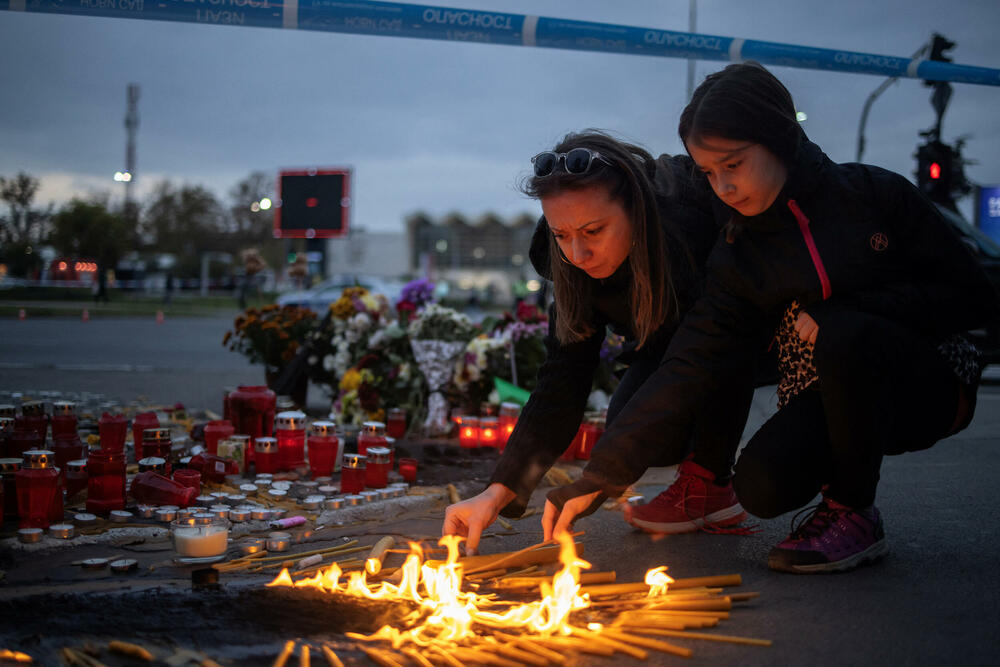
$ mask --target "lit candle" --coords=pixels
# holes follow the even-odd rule
[[[499,431],[498,418],[493,416],[485,416],[480,418],[480,424],[479,445],[482,447],[497,447],[499,442]]]
[[[499,446],[501,453],[506,445],[508,440],[514,429],[520,412],[520,407],[517,403],[505,402],[501,404],[499,412]]]
[[[466,448],[475,448],[479,447],[480,430],[478,417],[462,415],[460,423],[459,438],[460,446]]]

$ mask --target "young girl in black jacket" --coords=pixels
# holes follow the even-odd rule
[[[686,156],[653,158],[647,151],[596,131],[569,134],[553,148],[534,157],[534,173],[524,184],[525,193],[540,200],[544,214],[532,239],[530,258],[539,274],[553,281],[555,298],[546,339],[547,356],[536,385],[484,493],[448,507],[442,532],[467,536],[467,551],[476,551],[482,530],[499,515],[520,516],[540,479],[572,441],[582,418],[608,327],[626,338],[625,352],[618,359],[629,365],[608,406],[607,423],[612,424],[629,410],[626,404],[657,368],[681,319],[701,293],[704,263],[720,231],[712,216],[708,187],[697,193],[692,186],[692,161]],[[736,383],[724,392],[732,408],[723,415],[714,410],[694,420],[675,451],[660,450],[655,439],[643,445],[654,453],[649,464],[675,465],[693,448],[698,451],[699,469],[713,470],[712,498],[696,515],[678,514],[672,532],[695,530],[706,522],[727,525],[740,522],[746,515],[736,499],[730,480],[735,447],[746,420],[753,387]]]
[[[731,65],[702,82],[681,117],[679,131],[689,153],[714,190],[717,215],[727,230],[709,257],[706,293],[687,316],[668,348],[663,364],[597,444],[581,481],[550,493],[553,512],[552,530],[562,530],[603,494],[615,494],[637,478],[648,460],[643,443],[653,436],[669,444],[680,438],[692,416],[709,403],[719,405],[712,388],[741,379],[733,374],[762,332],[772,332],[779,354],[778,412],[754,435],[737,460],[733,485],[743,506],[756,516],[771,517],[801,507],[822,492],[822,501],[768,556],[772,569],[804,573],[849,569],[887,553],[881,515],[874,505],[882,456],[923,449],[966,427],[972,418],[980,373],[979,352],[960,334],[995,320],[998,311],[996,294],[971,253],[934,207],[904,177],[869,165],[832,163],[798,126],[791,95],[773,75],[755,63]]]

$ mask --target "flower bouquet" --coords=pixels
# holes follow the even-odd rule
[[[315,324],[315,314],[310,310],[293,306],[280,306],[273,304],[259,309],[250,307],[234,320],[234,329],[225,333],[222,344],[232,350],[245,355],[251,363],[264,365],[266,374],[274,375],[293,359],[301,343]]]
[[[443,394],[443,390],[452,377],[454,365],[470,339],[476,335],[477,330],[468,317],[452,309],[431,303],[425,306],[408,325],[408,332],[415,359],[426,380],[430,392],[427,407],[427,415],[424,425],[426,433],[431,436],[446,435],[450,430],[448,419],[448,403]]]
[[[406,336],[406,331],[393,320],[388,301],[383,295],[370,293],[361,286],[344,289],[340,298],[330,305],[330,316],[325,323],[310,334],[313,353],[308,360],[310,375],[314,382],[325,385],[333,401],[332,408],[341,424],[359,424],[369,420],[384,421],[387,407],[400,407],[411,411],[423,403],[423,382],[415,367],[413,355]]]

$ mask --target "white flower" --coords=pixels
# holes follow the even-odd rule
[[[388,336],[384,329],[379,329],[369,338],[369,347],[373,349],[379,349],[386,344]]]
[[[318,361],[318,357],[315,355],[310,355],[307,360],[309,365],[311,366],[315,366],[316,365]]]
[[[367,313],[361,312],[354,315],[351,319],[351,329],[352,329],[358,332],[362,332],[368,330],[372,324],[372,319]]]
[[[360,340],[360,332],[352,329],[345,332],[344,337],[346,342],[350,343],[354,343]]]
[[[335,364],[335,359],[333,355],[328,354],[323,357],[323,369],[327,372],[333,371]]]

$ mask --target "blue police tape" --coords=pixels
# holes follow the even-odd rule
[[[0,0],[1,10],[295,29],[468,42],[531,46],[640,55],[727,61],[754,60],[771,65],[1000,86],[1000,70],[939,62],[692,33],[488,11],[362,0],[135,0]]]

